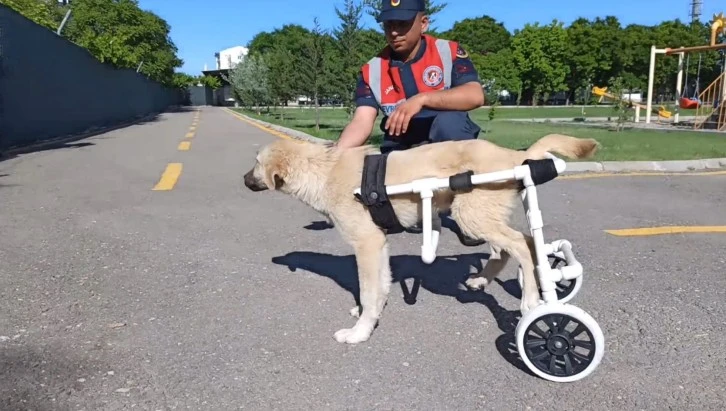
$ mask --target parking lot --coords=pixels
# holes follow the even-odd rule
[[[258,147],[277,138],[219,108],[204,108],[199,112],[166,113],[157,119],[54,148],[23,154],[0,163],[0,409],[161,409],[491,409],[502,410],[603,409],[722,409],[726,396],[726,277],[724,273],[726,176],[718,174],[560,178],[539,188],[547,241],[566,237],[585,268],[583,288],[572,303],[594,316],[605,334],[606,350],[601,366],[589,377],[573,384],[555,384],[531,375],[512,346],[520,306],[515,264],[511,263],[497,283],[482,291],[467,291],[461,285],[468,274],[484,263],[490,247],[465,247],[446,229],[442,234],[438,261],[429,267],[420,262],[420,235],[402,234],[391,237],[392,267],[396,281],[379,325],[368,342],[353,346],[336,343],[333,333],[356,322],[347,312],[355,303],[357,276],[352,251],[315,211],[279,193],[252,193],[242,185],[242,175],[252,166]],[[697,227],[696,232],[658,234],[658,227]],[[525,228],[523,214],[515,209],[517,227]],[[421,278],[421,289],[412,290],[413,277]]]

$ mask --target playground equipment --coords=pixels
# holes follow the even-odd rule
[[[614,101],[621,101],[622,97],[607,92],[607,87],[598,87],[596,86],[592,88],[592,93],[597,96],[599,96],[598,102],[600,102],[605,98]],[[635,113],[635,117],[634,121],[639,123],[640,119],[640,109],[647,109],[646,105],[634,102],[628,101],[629,105],[634,109]],[[652,111],[660,117],[665,118],[672,118],[672,112],[668,111],[664,105],[660,105],[658,109]]]
[[[604,352],[604,335],[597,322],[585,311],[568,303],[581,288],[583,267],[574,256],[571,243],[566,240],[557,240],[551,243],[545,243],[542,229],[544,225],[537,195],[537,186],[555,178],[565,170],[567,162],[548,153],[546,159],[530,161],[514,168],[489,173],[469,175],[461,174],[445,178],[424,178],[401,184],[386,186],[386,193],[390,196],[407,193],[419,194],[422,202],[423,240],[421,255],[423,263],[430,264],[435,261],[441,227],[433,227],[432,212],[432,200],[435,191],[448,189],[461,184],[468,186],[511,180],[516,180],[522,183],[521,197],[535,248],[535,270],[538,277],[541,297],[539,305],[523,314],[516,328],[515,338],[518,351],[523,361],[532,372],[545,379],[556,382],[573,382],[588,376],[601,362]],[[561,268],[554,268],[558,261],[566,264]],[[361,195],[361,188],[357,188],[353,194]],[[519,280],[522,285],[522,274],[520,266]],[[554,256],[555,264],[548,262]],[[467,182],[462,184],[462,176]],[[558,289],[565,290],[558,294]]]
[[[651,118],[656,56],[661,53],[667,56],[678,54],[679,58],[676,93],[679,97],[678,106],[685,109],[693,108],[697,110],[697,119],[694,123],[694,129],[702,128],[707,121],[711,123],[719,130],[726,130],[726,82],[724,78],[726,74],[726,64],[724,64],[724,72],[702,92],[698,94],[701,64],[701,57],[699,57],[699,65],[696,90],[692,97],[686,97],[681,88],[683,79],[684,57],[687,53],[726,49],[726,42],[716,43],[720,33],[726,35],[726,18],[723,13],[713,16],[709,44],[699,46],[658,49],[654,44],[651,48],[645,123],[651,123]],[[679,113],[675,112],[674,123],[679,123]]]

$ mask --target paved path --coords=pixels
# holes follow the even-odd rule
[[[551,383],[530,375],[510,348],[519,304],[513,263],[502,277],[502,282],[483,292],[460,291],[458,285],[488,249],[460,247],[451,231],[443,232],[439,261],[430,268],[419,263],[420,236],[404,234],[392,239],[392,260],[397,278],[424,277],[415,305],[405,304],[401,286],[394,286],[383,320],[370,341],[357,346],[337,344],[332,333],[355,322],[349,315],[357,282],[351,250],[307,207],[278,193],[253,193],[243,188],[242,176],[251,165],[257,148],[275,138],[220,109],[204,108],[187,152],[177,149],[196,117],[193,112],[165,114],[157,121],[121,129],[55,149],[23,155],[0,164],[0,409],[70,410],[275,409],[490,409],[494,410],[613,409],[721,409],[726,398],[726,338],[725,235],[697,234],[618,238],[603,230],[664,225],[725,225],[726,176],[658,177],[613,177],[594,179],[562,179],[547,184],[540,190],[547,238],[570,238],[586,268],[584,287],[574,303],[595,317],[605,333],[607,348],[602,364],[588,379],[569,385]],[[166,176],[170,190],[153,191],[168,164],[182,164],[178,180]]]

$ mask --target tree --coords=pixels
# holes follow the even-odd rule
[[[250,108],[254,105],[259,116],[261,112],[260,107],[268,102],[270,94],[268,79],[269,70],[264,60],[263,56],[257,55],[252,56],[248,55],[240,62],[235,65],[229,72],[229,77],[222,75],[225,80],[229,82],[233,89],[237,101],[245,105]]]
[[[570,72],[567,81],[570,99],[584,89],[589,89],[593,86],[602,86],[612,77],[621,74],[623,67],[621,30],[619,22],[616,17],[608,16],[603,19],[598,17],[593,22],[583,18],[575,20],[567,30],[567,35],[569,47],[566,59]]]
[[[435,4],[433,0],[425,0],[426,9],[425,13],[429,16],[430,29],[434,30],[434,16],[443,10],[448,4],[444,2],[444,3]],[[375,19],[380,13],[382,8],[382,4],[381,0],[363,0],[363,3],[366,9],[367,14]],[[382,0],[387,1],[389,0]]]
[[[64,32],[68,39],[85,48],[100,61],[108,63],[120,68],[138,69],[150,78],[163,84],[173,85],[175,68],[182,65],[183,61],[177,57],[177,48],[169,36],[170,27],[166,21],[153,13],[139,9],[137,0],[75,0],[71,5],[73,18],[68,22]]]
[[[335,78],[337,79],[336,86],[347,110],[350,116],[353,110],[353,100],[358,72],[360,67],[366,60],[366,55],[363,54],[363,40],[361,31],[360,20],[362,16],[363,9],[363,5],[356,4],[354,0],[345,0],[345,6],[343,12],[335,6],[335,11],[341,23],[333,32],[338,60],[335,66],[337,72]]]
[[[550,93],[554,93],[566,90],[566,78],[569,73],[569,69],[565,62],[566,54],[568,49],[566,32],[562,24],[556,20],[549,24],[541,27],[538,23],[532,24],[526,24],[522,30],[516,32],[512,40],[512,47],[514,62],[519,67],[523,90],[532,94],[532,104],[536,105],[541,96],[546,101]]]
[[[451,29],[442,33],[442,37],[459,42],[466,51],[471,55],[479,54],[484,55],[491,53],[496,53],[509,47],[511,40],[511,35],[501,22],[497,22],[494,18],[485,15],[480,17],[470,18],[455,22]]]
[[[270,96],[276,104],[284,104],[294,98],[299,88],[297,81],[299,77],[296,67],[296,57],[290,50],[279,44],[275,44],[272,48],[268,49],[264,55],[269,71],[268,75]],[[284,110],[281,118],[284,120]]]
[[[520,93],[522,86],[519,72],[512,52],[509,48],[505,48],[496,53],[484,55],[476,54],[471,55],[471,59],[487,92],[487,100],[488,104],[495,103],[502,92],[506,91],[510,93]]]
[[[65,7],[56,2],[33,0],[2,0],[0,2],[34,22],[51,30],[56,31],[60,24],[65,11]]]
[[[314,20],[314,27],[310,34],[304,39],[304,52],[307,58],[301,60],[302,89],[314,102],[316,113],[315,131],[320,131],[320,121],[319,100],[322,94],[329,92],[331,87],[331,68],[333,67],[331,59],[332,39],[320,27],[317,17]]]

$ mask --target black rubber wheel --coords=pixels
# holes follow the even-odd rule
[[[526,328],[523,341],[525,349],[523,355],[527,356],[532,365],[542,372],[554,377],[570,377],[580,373],[591,365],[595,357],[596,349],[596,341],[591,330],[579,320],[567,314],[556,313],[552,314],[545,314],[537,318]],[[579,339],[584,336],[587,339]]]

